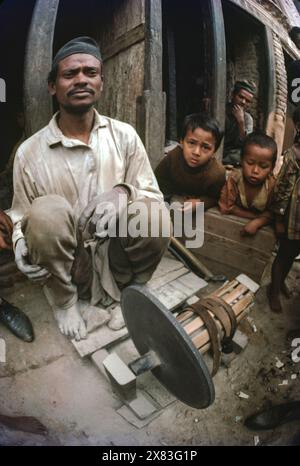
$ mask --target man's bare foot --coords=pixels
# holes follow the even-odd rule
[[[281,313],[282,311],[282,309],[279,294],[278,292],[274,292],[274,290],[272,290],[272,288],[271,284],[269,285],[268,285],[266,290],[267,294],[267,296],[270,308],[274,313]]]
[[[109,322],[108,323],[108,327],[113,330],[119,330],[125,327],[125,323],[121,309],[121,308],[118,304],[116,307],[110,310],[111,317]]]
[[[54,309],[54,316],[58,323],[59,328],[61,333],[71,338],[75,338],[76,342],[87,337],[87,333],[86,326],[82,317],[81,317],[79,304],[77,301],[74,305],[67,309]]]

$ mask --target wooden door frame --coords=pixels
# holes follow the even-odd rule
[[[47,124],[52,116],[52,99],[48,92],[47,83],[47,75],[51,69],[53,50],[52,51],[55,26],[59,0],[37,0],[34,8],[27,40],[25,56],[24,71],[24,98],[25,120],[25,133],[27,138]]]

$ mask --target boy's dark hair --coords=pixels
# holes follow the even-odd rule
[[[183,123],[181,134],[181,139],[184,139],[186,135],[189,130],[193,132],[198,128],[200,128],[207,132],[211,132],[215,139],[215,152],[219,147],[223,137],[223,131],[221,131],[219,122],[207,114],[203,113],[195,113],[186,116]]]
[[[295,41],[297,35],[300,34],[300,27],[294,27],[290,30],[289,35],[290,37],[293,42]]]
[[[276,163],[277,157],[277,145],[274,139],[262,132],[253,132],[246,137],[243,142],[241,150],[241,159],[242,159],[245,153],[246,147],[252,145],[256,145],[262,148],[266,149],[270,149],[272,152],[272,166],[274,167]]]

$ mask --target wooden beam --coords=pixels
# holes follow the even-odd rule
[[[225,126],[226,87],[226,43],[224,22],[222,6],[221,0],[210,0],[209,5],[212,29],[213,47],[212,53],[213,59],[212,80],[213,78],[212,93],[212,112],[215,118],[217,118],[223,130]],[[217,152],[217,158],[222,161],[223,142]]]
[[[145,72],[144,79],[144,92],[138,101],[137,112],[137,129],[145,145],[152,166],[154,169],[163,156],[165,136],[165,95],[162,91],[162,23],[161,0],[145,0],[145,57],[144,68]]]
[[[56,18],[59,0],[37,0],[34,9],[27,40],[25,56],[24,77],[24,97],[25,119],[25,128],[26,136],[28,137],[40,129],[48,123],[52,115],[52,99],[48,93],[47,86],[47,75],[51,69],[52,57],[52,49]]]

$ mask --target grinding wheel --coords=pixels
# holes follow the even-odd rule
[[[133,285],[124,289],[121,298],[121,306],[126,325],[134,344],[142,356],[152,350],[162,363],[151,371],[161,383],[179,400],[194,408],[205,408],[212,404],[215,396],[213,383],[210,374],[201,354],[181,326],[170,312],[165,307],[150,291],[146,286]]]

